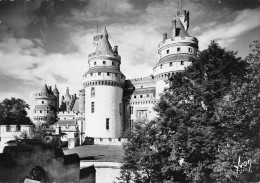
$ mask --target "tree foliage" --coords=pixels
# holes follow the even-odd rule
[[[26,124],[32,124],[31,120],[30,119],[27,115],[27,113],[26,109],[29,109],[29,106],[24,100],[20,99],[12,98],[10,99],[4,99],[0,104],[0,124],[5,124],[10,125],[15,124],[13,125]]]
[[[171,85],[171,89],[163,94],[155,109],[158,113],[159,117],[151,122],[137,126],[131,135],[129,141],[125,146],[125,156],[121,174],[121,181],[126,182],[131,179],[137,180],[141,182],[163,182],[167,181],[174,182],[226,182],[253,181],[257,180],[257,172],[259,172],[259,140],[260,128],[259,109],[260,105],[259,96],[259,68],[260,64],[256,64],[259,60],[259,44],[255,43],[251,48],[251,52],[246,62],[237,57],[235,52],[227,51],[216,43],[212,42],[207,49],[199,53],[197,60],[182,73],[178,73],[172,78]],[[248,166],[243,166],[238,172],[235,167],[238,163],[239,156],[241,163],[249,159],[253,161],[252,165],[251,172],[247,171]]]

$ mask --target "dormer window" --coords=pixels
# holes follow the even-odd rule
[[[103,61],[103,65],[106,65],[106,61]]]
[[[173,63],[171,61],[169,65],[171,66],[169,67],[172,67]]]
[[[187,51],[192,52],[192,49],[190,48],[187,49],[189,50]]]
[[[179,47],[177,47],[177,52],[180,52],[181,50],[181,48]]]
[[[169,54],[169,50],[167,50],[166,53]]]
[[[116,63],[112,62],[112,66],[116,65],[114,64]]]
[[[107,76],[110,76],[110,73],[108,71]]]
[[[162,69],[162,66],[164,65],[160,65],[160,69]]]
[[[94,65],[96,65],[96,62],[94,62]]]
[[[93,76],[93,73],[91,73],[91,76]]]
[[[181,65],[184,65],[184,61],[181,61]]]
[[[98,72],[98,76],[101,76],[101,72]]]

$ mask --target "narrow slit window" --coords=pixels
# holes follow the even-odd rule
[[[91,102],[91,113],[94,113],[94,102]]]
[[[94,98],[95,96],[95,87],[91,87],[91,98]]]
[[[109,118],[106,118],[106,129],[109,130]]]

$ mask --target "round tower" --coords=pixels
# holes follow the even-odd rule
[[[45,123],[49,121],[51,117],[56,115],[56,97],[53,92],[52,93],[51,87],[47,87],[47,85],[45,84],[42,89],[40,93],[36,93],[35,95],[36,101],[36,105],[34,111],[33,119],[34,123],[38,124],[41,123]]]
[[[123,108],[122,110],[123,89],[125,81],[125,77],[120,70],[121,58],[118,54],[118,48],[116,45],[113,50],[108,40],[108,34],[105,26],[103,35],[94,36],[94,44],[96,47],[96,51],[90,54],[88,59],[89,69],[83,76],[83,83],[85,90],[85,100],[86,128],[86,136],[98,138],[120,138],[122,131]]]
[[[192,59],[196,58],[198,49],[198,41],[196,37],[193,37],[188,34],[189,22],[189,12],[185,10],[177,11],[175,18],[172,22],[171,37],[168,37],[166,33],[163,34],[163,40],[159,43],[158,48],[158,53],[157,58],[158,61],[153,69],[156,82],[156,98],[159,99],[160,95],[164,90],[164,89],[169,88],[169,79],[174,73],[184,71],[186,67],[192,63]]]

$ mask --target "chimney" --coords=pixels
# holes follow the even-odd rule
[[[172,23],[172,38],[173,40],[176,36],[176,20],[173,20]]]
[[[113,50],[114,54],[118,55],[118,46],[114,46]]]
[[[164,33],[163,36],[163,41],[164,43],[167,38],[167,33]]]

